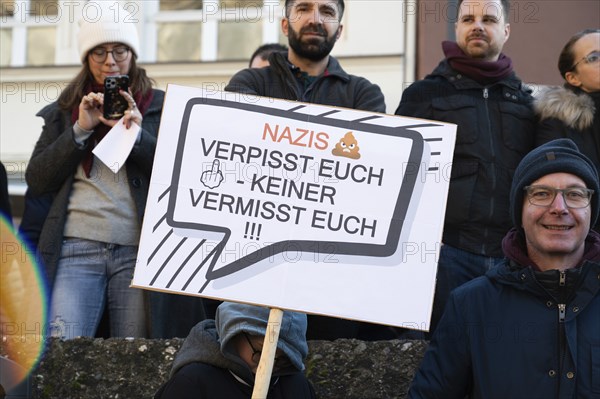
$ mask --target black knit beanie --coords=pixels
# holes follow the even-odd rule
[[[511,216],[514,226],[520,229],[522,224],[522,215],[524,188],[543,176],[554,173],[569,173],[577,176],[583,180],[588,188],[594,190],[591,200],[591,227],[596,224],[600,208],[600,186],[598,172],[595,166],[586,156],[579,152],[577,145],[571,139],[556,139],[540,146],[533,150],[522,159],[515,172],[510,193],[510,202]]]

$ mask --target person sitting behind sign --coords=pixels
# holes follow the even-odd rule
[[[218,306],[215,319],[208,319],[199,323],[190,331],[174,361],[169,380],[155,394],[155,399],[242,398],[251,398],[255,377],[268,324],[269,308],[229,302],[223,302]],[[305,359],[309,350],[306,340],[307,319],[305,314],[285,311],[283,315],[270,385],[267,398],[316,398],[313,387],[303,373]]]

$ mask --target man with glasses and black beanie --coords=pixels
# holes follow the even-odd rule
[[[503,239],[504,261],[486,274],[454,290],[422,363],[411,386],[409,398],[507,398],[512,397],[535,398],[593,398],[600,394],[600,380],[597,376],[599,355],[600,319],[600,235],[590,228],[598,218],[600,207],[600,182],[595,166],[570,139],[558,139],[536,148],[523,159],[516,170],[510,193],[511,215],[514,227]]]

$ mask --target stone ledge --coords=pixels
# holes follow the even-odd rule
[[[30,375],[31,397],[35,399],[123,399],[151,398],[156,390],[167,378],[174,358],[184,339],[157,340],[139,339],[102,339],[81,338],[68,341],[50,340],[45,355],[35,371]],[[404,398],[415,370],[421,360],[427,345],[427,341],[411,340],[398,340],[367,342],[355,340],[340,339],[335,341],[309,341],[309,355],[306,362],[306,372],[319,398],[371,399],[382,398]]]

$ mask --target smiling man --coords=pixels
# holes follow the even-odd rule
[[[456,41],[443,41],[442,48],[446,58],[423,80],[414,83],[404,91],[396,114],[401,115],[449,122],[457,125],[457,134],[451,173],[441,250],[439,258],[436,289],[430,330],[434,332],[451,290],[470,280],[483,274],[502,259],[502,239],[511,226],[508,216],[509,192],[514,171],[522,157],[534,148],[535,124],[531,94],[514,72],[511,59],[501,52],[510,35],[509,12],[509,0],[461,0],[459,4],[455,28]]]
[[[600,379],[597,375],[598,369],[600,326],[600,235],[590,228],[598,218],[600,203],[600,184],[597,170],[591,161],[580,152],[574,142],[568,139],[557,139],[537,148],[527,155],[517,168],[510,193],[511,213],[514,227],[503,239],[504,261],[485,275],[465,284],[453,292],[440,323],[411,387],[409,398],[585,398],[597,397],[600,392]]]

